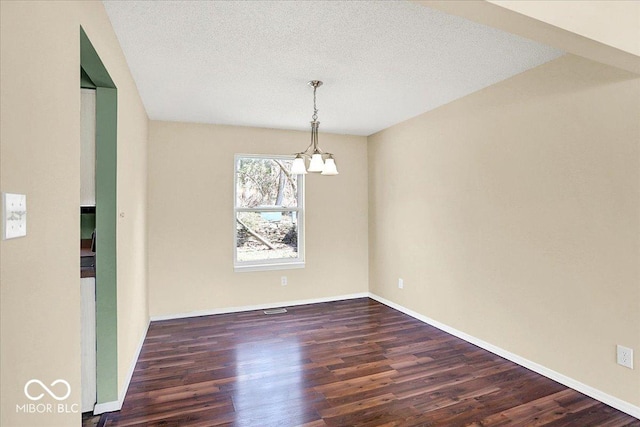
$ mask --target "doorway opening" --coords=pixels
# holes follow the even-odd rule
[[[96,354],[96,404],[94,414],[118,409],[117,328],[117,274],[116,241],[117,206],[117,89],[109,74],[84,30],[80,28],[81,85],[92,85],[95,89],[95,245],[95,328]]]

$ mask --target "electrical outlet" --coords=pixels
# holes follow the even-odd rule
[[[398,281],[398,287],[399,289],[403,289],[404,285],[403,279],[401,278],[399,278]]]
[[[287,276],[281,276],[281,285],[283,286],[287,286]]]
[[[629,348],[619,345],[617,345],[617,363],[622,366],[624,366],[628,368],[633,369],[633,349]]]

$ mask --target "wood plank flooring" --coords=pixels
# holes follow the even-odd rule
[[[102,420],[105,426],[214,426],[225,425],[258,427],[383,426],[515,426],[640,427],[640,421],[599,402],[370,299],[362,299],[291,307],[286,314],[266,315],[261,311],[156,322],[151,324],[121,412],[108,413]]]

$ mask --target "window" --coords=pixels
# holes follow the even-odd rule
[[[304,267],[304,234],[303,230],[304,218],[304,175],[292,175],[290,172],[294,157],[288,156],[260,155],[235,155],[235,181],[234,214],[235,218],[234,251],[234,263],[235,271],[247,271]]]

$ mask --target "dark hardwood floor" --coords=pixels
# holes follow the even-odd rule
[[[266,315],[260,311],[156,322],[151,323],[122,411],[103,415],[104,426],[209,426],[228,425],[257,427],[320,426],[515,426],[640,427],[640,421],[588,397],[372,300],[364,299],[291,307],[286,314]]]

